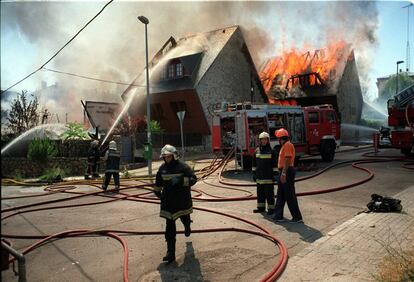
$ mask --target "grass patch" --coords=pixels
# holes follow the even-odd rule
[[[378,277],[376,277],[378,281],[392,281],[405,282],[414,281],[414,248],[410,250],[388,255],[387,255],[379,265],[379,270]]]

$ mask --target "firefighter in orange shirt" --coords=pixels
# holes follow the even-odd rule
[[[288,130],[282,128],[275,131],[275,135],[278,139],[281,146],[278,159],[278,165],[280,176],[278,183],[276,204],[274,216],[274,221],[279,222],[286,221],[283,216],[284,207],[286,202],[292,216],[291,223],[299,223],[303,222],[302,216],[299,208],[294,186],[296,172],[294,168],[295,152],[294,145],[290,142]]]

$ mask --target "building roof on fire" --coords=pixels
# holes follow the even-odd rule
[[[152,74],[150,81],[152,92],[158,93],[195,88],[215,61],[220,53],[235,33],[240,27],[235,25],[206,32],[198,33],[187,35],[177,40],[172,37],[170,37],[149,63]],[[178,60],[182,62],[186,71],[182,78],[174,80],[160,79],[160,73],[172,60]],[[250,65],[255,71],[256,76],[255,79],[261,87],[261,82],[250,54],[247,49],[245,54]],[[121,97],[125,98],[124,96],[130,89],[139,79],[145,77],[141,73],[123,93]]]

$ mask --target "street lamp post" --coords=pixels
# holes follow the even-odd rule
[[[396,74],[396,94],[398,94],[399,82],[399,71],[398,73],[399,66],[398,68],[399,64],[401,64],[405,62],[403,61],[397,61],[396,63],[397,67]]]
[[[146,17],[142,16],[138,16],[138,20],[144,24],[145,26],[145,36],[146,58],[146,81],[147,103],[147,138],[148,146],[150,146],[150,152],[152,152],[151,135],[150,124],[151,118],[150,99],[149,80],[149,76],[148,55],[148,46],[147,27],[148,23],[149,25],[149,21]],[[149,156],[148,161],[148,173],[151,178],[152,175],[152,156]]]

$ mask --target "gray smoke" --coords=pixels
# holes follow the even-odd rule
[[[145,50],[144,25],[137,20],[138,15],[145,15],[150,21],[148,33],[150,58],[154,55],[169,37],[173,36],[177,39],[192,33],[203,32],[233,25],[240,25],[257,69],[267,57],[278,55],[281,51],[295,47],[300,50],[305,47],[309,50],[323,48],[329,41],[343,39],[354,46],[362,82],[368,84],[368,75],[372,60],[373,50],[377,45],[376,34],[378,23],[377,10],[374,2],[249,2],[114,2],[50,63],[46,67],[72,73],[116,81],[131,82],[143,70],[145,62]],[[15,31],[16,37],[19,33],[36,47],[37,60],[27,74],[41,65],[66,42],[93,16],[102,8],[104,2],[1,2],[1,32]],[[82,118],[80,100],[88,100],[114,102],[121,102],[120,95],[127,87],[55,74],[43,71],[29,79],[40,86],[41,80],[50,75],[57,81],[58,89],[49,95],[43,93],[39,101],[52,112],[70,112],[70,120]],[[2,73],[10,73],[13,67],[2,64]],[[2,85],[3,89],[9,85]]]

